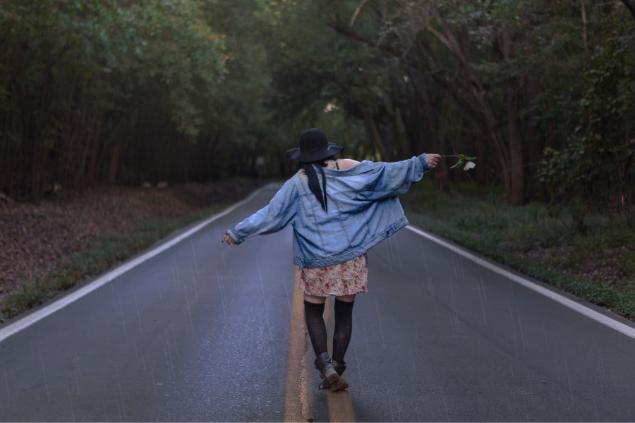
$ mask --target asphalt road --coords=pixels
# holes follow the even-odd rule
[[[305,415],[327,422],[334,414],[326,391],[318,391],[317,371],[312,368],[313,352],[307,344],[305,360],[309,379],[287,382],[294,271],[291,257],[292,229],[248,240],[238,247],[219,244],[223,230],[267,204],[274,192],[271,188],[197,233],[69,305],[0,342],[0,420],[13,421],[283,421],[288,397],[305,392]],[[483,267],[408,230],[402,230],[369,251],[369,292],[355,298],[353,337],[347,354],[349,391],[338,398],[351,402],[356,421],[635,421],[635,340]]]

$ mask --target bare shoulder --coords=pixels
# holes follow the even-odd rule
[[[359,162],[354,160],[348,159],[338,159],[337,162],[338,166],[340,170],[344,170],[359,164]]]

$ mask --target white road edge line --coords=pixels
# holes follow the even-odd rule
[[[539,293],[604,325],[609,327],[629,337],[635,339],[635,329],[608,317],[583,305],[545,288],[529,280],[514,274],[505,269],[484,260],[471,253],[464,250],[419,229],[409,225],[405,227],[414,232],[471,260],[477,264],[508,278],[515,282]]]
[[[12,335],[26,328],[88,294],[133,268],[175,245],[193,234],[212,222],[222,217],[251,200],[262,191],[269,188],[270,184],[253,192],[251,195],[221,212],[212,216],[203,222],[169,241],[149,251],[135,259],[111,271],[80,289],[17,321],[4,328],[0,329],[0,342]]]

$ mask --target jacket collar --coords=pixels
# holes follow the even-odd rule
[[[356,175],[368,172],[372,170],[372,166],[373,162],[364,160],[357,164],[347,169],[343,170],[339,170],[327,168],[323,168],[324,172],[326,176],[349,176]],[[320,172],[316,165],[315,166],[317,171]]]

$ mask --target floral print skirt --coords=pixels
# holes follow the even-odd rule
[[[301,274],[299,288],[307,295],[323,297],[348,295],[367,292],[368,279],[367,258],[367,252],[346,262],[327,267],[311,268],[303,268]]]

